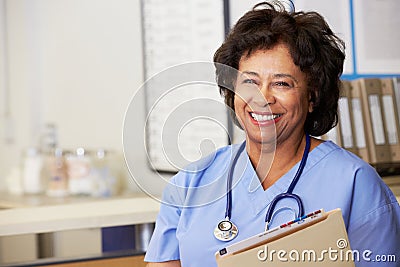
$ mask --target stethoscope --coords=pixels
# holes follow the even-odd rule
[[[228,175],[227,184],[226,206],[225,215],[225,219],[224,219],[218,223],[214,231],[214,235],[218,240],[225,241],[229,241],[235,238],[238,234],[238,229],[236,225],[230,220],[232,211],[232,189],[233,171],[239,157],[241,153],[245,147],[245,141],[240,147],[232,162]],[[266,225],[265,230],[268,230],[269,225],[271,221],[275,207],[279,201],[285,198],[292,198],[297,202],[298,206],[298,217],[304,216],[304,211],[303,204],[299,196],[293,193],[293,191],[302,173],[308,157],[310,146],[310,136],[306,133],[306,143],[302,158],[296,173],[288,189],[285,193],[278,194],[271,202],[267,211],[265,219]]]

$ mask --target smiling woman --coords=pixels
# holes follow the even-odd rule
[[[306,75],[293,63],[287,44],[278,44],[271,49],[254,51],[251,55],[241,57],[239,64],[239,72],[244,74],[239,76],[235,89],[234,110],[240,124],[246,133],[246,144],[248,153],[253,166],[257,167],[257,173],[263,182],[264,190],[272,185],[282,174],[276,171],[270,171],[263,163],[267,161],[261,159],[262,155],[272,158],[269,153],[291,153],[287,159],[294,159],[293,163],[280,161],[283,166],[293,166],[303,151],[298,149],[299,154],[291,152],[291,148],[299,147],[299,142],[304,135],[303,126],[309,113],[313,112],[313,103],[307,86]],[[313,140],[314,145],[320,144],[320,140]],[[266,154],[261,151],[271,151]]]
[[[278,226],[293,219],[322,208],[327,211],[340,208],[342,212],[352,249],[388,255],[398,253],[400,245],[400,232],[393,233],[393,229],[400,229],[400,208],[394,196],[371,166],[356,156],[328,141],[324,142],[312,136],[317,136],[327,133],[337,122],[337,109],[344,58],[344,45],[318,13],[288,11],[278,2],[264,2],[257,5],[239,20],[214,56],[218,85],[227,105],[231,108],[233,118],[237,125],[245,131],[246,139],[242,144],[229,146],[217,150],[213,155],[191,164],[189,168],[173,177],[165,190],[154,233],[145,258],[151,266],[217,266],[214,253],[232,243],[260,233],[264,228],[266,222],[269,227]],[[235,233],[229,228],[225,238],[218,238],[214,231],[221,219],[229,226],[236,225]],[[194,200],[203,199],[214,195],[216,200],[195,206]],[[226,198],[219,196],[221,181],[226,191]],[[228,67],[237,70],[235,75],[226,76]],[[207,186],[206,194],[200,189]]]
[[[261,151],[260,144],[273,142],[276,140],[265,140],[271,137],[271,129],[263,129],[268,126],[275,125],[277,149],[286,145],[293,146],[304,135],[302,127],[309,112],[313,111],[313,104],[310,100],[311,98],[307,88],[307,83],[305,74],[300,71],[299,67],[294,64],[286,45],[280,44],[269,50],[259,50],[250,55],[241,59],[239,65],[240,76],[236,85],[236,91],[234,103],[235,112],[239,122],[242,127],[246,132],[248,149]],[[259,159],[252,159],[253,165],[256,165]],[[248,76],[244,80],[244,76]]]

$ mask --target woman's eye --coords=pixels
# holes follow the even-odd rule
[[[242,83],[249,84],[256,84],[256,81],[252,79],[246,79],[242,81],[244,82]]]
[[[283,81],[280,81],[275,83],[277,86],[289,86],[289,84],[288,83]]]
[[[279,82],[274,82],[273,85],[273,87],[282,88],[292,88],[293,86],[287,82],[283,81],[277,81]]]

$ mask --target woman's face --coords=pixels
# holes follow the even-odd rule
[[[312,105],[307,87],[306,76],[294,63],[291,57],[287,46],[283,44],[279,44],[268,50],[260,50],[256,51],[249,56],[242,56],[239,65],[239,72],[235,89],[235,112],[238,119],[246,133],[247,141],[250,146],[254,144],[275,144],[275,138],[278,145],[284,142],[291,141],[298,141],[302,136],[304,132],[304,125],[308,112],[312,112]]]

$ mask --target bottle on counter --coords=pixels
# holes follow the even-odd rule
[[[116,182],[116,178],[111,168],[111,160],[109,154],[109,152],[103,149],[97,149],[92,156],[92,170],[91,170],[93,178],[93,189],[92,196],[99,197],[109,197],[115,194]]]
[[[34,147],[29,147],[26,151],[23,162],[22,186],[24,194],[40,194],[44,192],[44,185],[45,185],[42,173],[43,167],[43,157],[39,150]]]
[[[61,148],[56,148],[48,157],[46,162],[46,166],[47,188],[46,195],[54,197],[63,197],[68,195],[68,169],[65,157],[64,152]]]
[[[92,194],[93,186],[93,177],[91,173],[91,160],[84,148],[78,148],[75,153],[67,156],[68,175],[69,179],[68,184],[68,190],[71,195],[84,195],[88,196]]]

